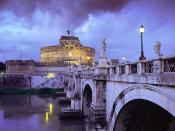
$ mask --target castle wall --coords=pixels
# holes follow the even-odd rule
[[[32,73],[33,72],[35,68],[35,64],[34,61],[30,60],[31,61],[26,60],[28,61],[16,60],[9,60],[11,61],[6,61],[6,73],[18,73],[16,74],[24,73]]]
[[[66,71],[66,68],[68,67],[35,67],[35,69],[34,74],[43,75],[47,75],[49,73],[57,73]]]
[[[16,60],[11,60],[6,62],[6,70],[7,68],[6,73],[9,74],[30,74],[30,75],[34,74],[43,75],[47,75],[48,73],[63,72],[66,70],[66,65],[65,65],[62,63],[38,63],[33,61],[29,63],[28,61]]]

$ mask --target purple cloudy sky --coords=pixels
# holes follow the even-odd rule
[[[156,41],[160,41],[162,45],[162,53],[165,55],[174,55],[175,45],[175,0],[0,0],[0,61],[11,59],[30,59],[39,60],[39,51],[41,47],[51,45],[57,44],[61,35],[65,35],[68,28],[72,34],[78,36],[84,45],[95,47],[98,57],[100,53],[100,44],[105,37],[108,45],[107,54],[108,52],[108,58],[118,58],[125,57],[129,60],[137,60],[140,54],[140,36],[138,29],[141,24],[144,24],[145,28],[144,39],[144,44],[145,56],[148,58],[154,58],[154,51],[153,46]]]

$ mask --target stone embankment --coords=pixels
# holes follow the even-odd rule
[[[20,74],[1,74],[0,77],[0,85],[1,89],[2,87],[11,88],[9,87],[13,88],[11,87],[16,88],[30,88],[31,86],[31,77],[29,76],[24,75]]]

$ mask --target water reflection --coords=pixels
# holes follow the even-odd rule
[[[45,119],[47,123],[49,119],[49,115],[47,111],[45,114]]]
[[[49,97],[33,96],[22,95],[18,96],[0,96],[0,131],[51,131],[86,131],[85,126],[83,121],[60,121],[58,117],[58,112],[60,108],[57,103],[57,99],[55,98]]]
[[[53,111],[53,104],[51,103],[49,103],[49,109],[51,115]]]

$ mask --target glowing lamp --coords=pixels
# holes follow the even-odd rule
[[[139,60],[146,60],[146,57],[144,56],[143,45],[143,40],[144,26],[142,24],[139,29],[139,31],[141,35],[141,54],[139,58]]]
[[[144,26],[142,24],[140,28],[139,27],[139,32],[142,33],[144,33]]]

